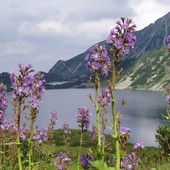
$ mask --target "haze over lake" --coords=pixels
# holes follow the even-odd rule
[[[121,104],[121,100],[124,98],[127,102],[124,109],[122,113],[123,114],[122,119],[121,127],[127,127],[131,129],[131,133],[132,135],[130,141],[132,142],[143,141],[145,146],[152,146],[152,145],[156,146],[155,137],[156,130],[158,126],[163,124],[164,120],[161,115],[165,113],[164,107],[166,102],[164,95],[160,92],[138,91],[128,90],[116,90],[117,107],[117,111],[119,111]],[[40,108],[40,113],[38,114],[37,123],[39,127],[44,127],[48,123],[49,117],[49,113],[55,110],[58,114],[58,122],[56,128],[61,128],[62,123],[66,122],[70,124],[71,128],[79,128],[76,119],[76,114],[79,106],[80,108],[85,106],[90,107],[93,112],[93,116],[90,124],[95,123],[95,112],[93,106],[88,97],[88,94],[94,94],[94,89],[58,89],[56,90],[46,90]],[[12,115],[12,110],[11,105],[7,110],[9,117],[13,116]],[[112,121],[112,119],[110,110],[107,115]],[[9,100],[12,96],[12,93],[8,93]],[[109,129],[107,129],[106,133],[110,133]]]

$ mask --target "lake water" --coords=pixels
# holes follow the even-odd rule
[[[116,105],[118,111],[121,105],[121,101],[124,97],[127,102],[123,111],[123,115],[122,120],[121,127],[127,127],[131,129],[131,133],[132,135],[130,141],[132,142],[143,141],[145,146],[157,146],[157,143],[155,141],[155,136],[156,130],[158,126],[163,124],[164,120],[161,115],[165,113],[164,109],[165,105],[165,96],[160,92],[137,91],[129,90],[116,90],[117,107]],[[41,107],[39,115],[38,113],[37,123],[39,127],[44,127],[48,123],[49,117],[49,113],[54,110],[58,112],[58,122],[55,128],[61,128],[62,123],[67,122],[70,124],[71,128],[78,128],[78,123],[77,125],[76,118],[77,108],[85,106],[90,107],[94,114],[94,109],[88,97],[88,94],[94,94],[94,89],[58,89],[56,90],[47,90],[43,97],[43,102],[42,100]],[[95,123],[95,113],[92,118],[91,123]],[[7,111],[11,114],[12,109],[9,106]],[[108,116],[112,121],[110,110]],[[11,99],[11,93],[8,94],[9,99]]]

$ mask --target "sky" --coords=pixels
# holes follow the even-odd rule
[[[115,27],[115,22],[122,17],[132,18],[134,22],[137,26],[137,30],[140,30],[152,23],[157,19],[167,14],[170,10],[170,0],[0,0],[0,72],[8,72],[17,71],[19,63],[26,64],[32,64],[35,70],[48,72],[51,67],[59,60],[67,60],[85,51],[94,44],[107,39],[109,33],[112,28]]]

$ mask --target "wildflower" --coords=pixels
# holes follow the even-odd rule
[[[91,154],[87,153],[82,155],[81,155],[80,159],[80,163],[81,165],[84,169],[88,169],[92,167],[91,163],[90,162],[94,160],[94,158]]]
[[[54,163],[54,167],[55,165],[58,169],[59,170],[67,170],[69,165],[71,161],[71,160],[67,155],[63,153],[59,153],[57,156],[56,161]]]
[[[168,47],[170,47],[170,35],[168,35],[167,39]]]
[[[42,130],[38,130],[38,127],[36,130],[34,134],[33,139],[34,140],[38,141],[39,145],[40,144],[47,141],[49,138],[49,134],[54,128],[56,124],[57,120],[58,116],[57,118],[57,113],[55,112],[51,112],[50,116],[50,120],[48,125],[43,129]]]
[[[50,120],[48,125],[47,126],[48,131],[49,130],[53,130],[56,124],[58,119],[57,114],[58,113],[54,111],[52,112],[51,112],[50,116]]]
[[[107,88],[103,89],[102,88],[102,93],[100,97],[99,95],[99,100],[98,103],[102,106],[100,107],[104,107],[110,104],[111,100],[111,93],[109,89]]]
[[[97,127],[94,125],[93,124],[91,135],[90,133],[91,140],[93,144],[97,144],[98,128],[97,130]],[[103,133],[103,132],[100,133],[101,139],[101,143],[104,144],[105,142],[105,137]]]
[[[125,18],[121,18],[121,20],[119,20],[115,23],[117,23],[117,26],[111,30],[111,31],[107,40],[108,44],[112,46],[111,50],[110,52],[115,55],[115,52],[118,53],[119,56],[123,56],[127,55],[130,51],[130,50],[134,48],[135,43],[136,39],[136,35],[135,37],[134,33],[136,25],[134,25],[131,19]]]
[[[62,127],[64,134],[71,134],[71,130],[68,123],[64,122],[66,123],[62,124]]]
[[[139,150],[144,149],[143,141],[142,143],[141,141],[136,143],[135,144],[133,148],[135,149],[133,150]]]
[[[81,124],[79,125],[82,129],[82,131],[86,131],[88,129],[90,121],[90,117],[92,114],[89,108],[83,107],[82,108],[78,108],[77,118],[77,122]]]
[[[89,54],[88,53],[85,59],[88,61],[87,65],[90,70],[92,73],[96,73],[101,74],[99,73],[106,75],[108,75],[108,73],[110,65],[110,59],[109,59],[107,51],[105,47],[97,44],[98,45],[94,45],[91,49],[90,47]]]
[[[13,71],[10,75],[11,83],[12,83],[13,93],[13,100],[17,102],[18,101],[29,96],[30,94],[31,87],[30,89],[31,85],[32,87],[33,75],[30,73],[33,73],[32,67],[31,65],[25,66],[24,66],[20,64],[19,65],[19,70],[20,74],[17,76]]]
[[[129,134],[130,136],[131,130],[129,128],[123,127],[120,129],[120,134]]]
[[[126,155],[122,161],[121,162],[121,166],[122,170],[134,170],[139,166],[141,161],[139,157],[133,152],[130,154]]]
[[[0,84],[0,125],[3,123],[4,119],[6,116],[7,101],[6,86],[1,83]]]
[[[42,95],[45,91],[45,89],[43,85],[43,84],[45,81],[42,74],[38,73],[37,73],[33,75],[33,81],[31,85],[32,85],[31,88],[31,95],[30,93],[31,97],[31,104],[33,109],[39,109],[39,106],[41,101]]]

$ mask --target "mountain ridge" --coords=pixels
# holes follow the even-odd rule
[[[145,81],[145,83],[146,78],[141,79],[140,81],[132,78],[132,74],[131,76],[127,75],[133,71],[134,71],[134,75],[136,70],[132,69],[132,66],[137,69],[136,63],[145,62],[146,58],[149,57],[151,58],[150,64],[152,65],[151,61],[153,60],[156,66],[157,64],[154,59],[154,55],[157,55],[157,53],[161,53],[158,59],[161,55],[163,56],[167,56],[165,48],[166,44],[166,39],[170,32],[170,12],[158,19],[153,23],[149,24],[148,26],[140,30],[135,32],[137,37],[137,41],[135,47],[131,53],[122,60],[121,66],[124,70],[122,77],[118,81],[118,87],[125,88],[132,88],[143,89],[137,82]],[[80,87],[90,87],[87,84],[88,80],[91,75],[90,71],[86,68],[86,64],[85,57],[88,53],[88,51],[91,47],[90,46],[87,50],[78,55],[67,60],[58,60],[54,65],[49,71],[48,73],[42,72],[44,74],[46,81],[46,88],[51,89],[59,88]],[[9,77],[9,73],[0,73],[0,82],[6,83],[10,87],[9,81],[10,81]],[[108,50],[109,46],[105,40],[95,44],[105,45]],[[144,89],[148,89],[152,90],[161,89],[160,87],[156,87],[152,89],[150,86],[144,86]],[[58,85],[52,85],[49,83],[56,82],[65,82],[64,84]],[[161,76],[167,76],[164,70],[164,75]],[[164,84],[169,81],[166,79],[167,81],[162,83]],[[137,73],[138,72],[142,73],[138,69]],[[149,80],[152,77],[148,77]],[[122,81],[126,79],[126,82]],[[157,51],[162,51],[162,53]],[[166,63],[161,63],[164,65]],[[136,82],[136,85],[133,84]],[[153,85],[154,83],[149,84]],[[124,87],[122,85],[124,83]],[[160,50],[163,49],[165,50]],[[149,75],[152,76],[154,75]]]

